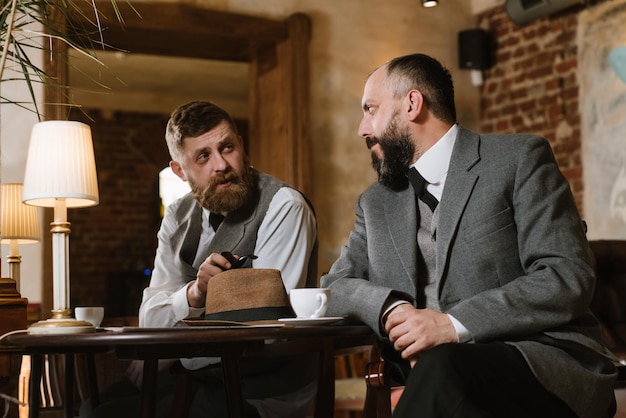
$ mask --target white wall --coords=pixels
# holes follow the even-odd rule
[[[473,14],[478,14],[495,7],[504,4],[506,0],[471,0],[471,9]]]
[[[1,183],[22,183],[24,179],[24,171],[32,127],[38,120],[36,113],[12,104],[4,103],[0,105],[0,179]],[[41,243],[27,245],[20,245],[19,250],[22,257],[21,270],[21,286],[20,293],[32,303],[41,302],[42,264],[42,248]],[[1,82],[0,89],[2,96],[14,101],[32,102],[26,83],[22,81],[15,81],[11,82]],[[9,253],[9,245],[2,245],[1,251],[2,263],[1,267],[2,277],[8,277],[9,270],[6,261],[6,257]],[[34,49],[29,55],[32,62],[41,63],[42,59],[40,51]],[[11,63],[7,60],[7,67],[2,77],[3,81],[15,75],[12,71]],[[38,104],[42,102],[43,90],[40,85],[35,85]]]

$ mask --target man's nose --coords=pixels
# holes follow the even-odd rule
[[[215,171],[226,171],[230,166],[230,165],[226,159],[225,159],[221,153],[214,153],[213,155],[214,159],[213,163]]]
[[[360,137],[365,138],[371,135],[371,131],[369,123],[366,122],[365,118],[363,118],[360,123],[359,126],[358,130],[358,134]]]

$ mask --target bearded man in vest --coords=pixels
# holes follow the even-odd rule
[[[191,192],[167,206],[158,235],[158,246],[150,284],[145,290],[139,313],[139,326],[144,327],[173,327],[186,319],[203,317],[208,283],[214,275],[235,266],[241,256],[255,255],[236,267],[270,268],[280,270],[286,290],[317,286],[317,235],[315,215],[309,202],[300,192],[271,176],[257,171],[249,164],[242,139],[233,120],[227,112],[211,102],[194,101],[180,106],[172,113],[166,128],[166,139],[171,158],[170,167],[177,176],[190,184]],[[248,417],[304,418],[316,393],[316,365],[311,356],[289,356],[273,360],[241,361],[242,385]],[[192,371],[194,392],[189,417],[228,418],[228,413],[218,358],[180,359],[183,366]],[[140,361],[130,367],[125,400],[105,392],[102,404],[91,413],[91,417],[139,416],[139,399],[137,388],[141,387],[142,369]],[[169,362],[161,360],[159,370],[157,414],[169,415],[175,380]],[[223,256],[223,252],[234,254],[234,259]]]

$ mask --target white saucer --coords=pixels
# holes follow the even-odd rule
[[[295,326],[301,326],[320,325],[333,323],[345,319],[344,317],[322,317],[318,318],[281,318],[277,320],[282,323],[289,324]]]

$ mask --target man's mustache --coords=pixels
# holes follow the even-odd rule
[[[369,137],[365,139],[366,145],[368,148],[369,149],[370,149],[375,145],[379,143],[379,141],[377,138],[373,137]]]
[[[209,189],[214,189],[220,184],[228,182],[238,183],[240,179],[239,175],[234,171],[227,171],[229,172],[216,174],[210,181]]]

